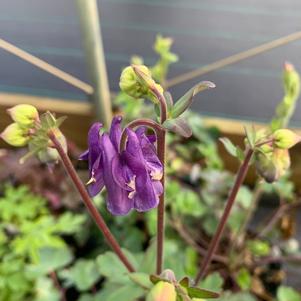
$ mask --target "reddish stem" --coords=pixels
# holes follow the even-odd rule
[[[115,238],[109,229],[104,220],[92,201],[85,187],[78,176],[73,166],[73,165],[53,131],[49,131],[48,135],[53,143],[61,158],[63,164],[68,174],[72,180],[79,193],[80,194],[85,205],[88,211],[95,222],[105,237],[108,243],[113,250],[125,266],[129,272],[135,272],[135,269],[124,254]]]
[[[244,160],[239,169],[233,186],[229,196],[222,216],[216,231],[210,243],[208,251],[206,256],[203,261],[199,271],[195,279],[195,285],[204,277],[206,273],[213,256],[219,243],[227,222],[229,216],[237,195],[238,191],[244,180],[247,173],[249,167],[249,163],[252,157],[253,153],[253,149],[248,149]]]
[[[51,271],[50,273],[50,277],[51,277],[55,286],[60,293],[61,297],[61,301],[67,301],[65,294],[65,291],[61,286],[59,282],[55,271]]]
[[[158,157],[162,164],[163,168],[163,173],[161,181],[163,188],[163,193],[161,194],[157,212],[157,257],[156,272],[158,275],[161,274],[163,265],[164,246],[165,226],[165,147],[166,149],[165,140],[165,131],[160,131],[157,136],[157,151]]]

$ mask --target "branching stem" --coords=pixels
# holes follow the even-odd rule
[[[50,130],[48,133],[48,137],[49,137],[53,144],[55,149],[57,150],[59,154],[66,171],[72,180],[76,188],[81,196],[84,203],[89,213],[105,237],[108,243],[112,249],[116,254],[125,266],[129,272],[135,272],[134,268],[122,251],[117,241],[109,229],[104,220],[91,199],[85,187],[80,179],[77,174],[68,156],[64,150],[61,144],[57,138],[55,132]]]
[[[195,279],[195,284],[197,284],[205,275],[210,264],[217,247],[219,243],[223,233],[229,216],[232,208],[234,204],[238,191],[244,180],[247,173],[249,167],[249,163],[252,157],[254,151],[252,149],[248,149],[245,156],[244,160],[239,169],[234,184],[230,193],[222,216],[216,231],[210,243],[209,248],[198,273]]]

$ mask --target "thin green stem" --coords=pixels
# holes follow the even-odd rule
[[[107,241],[109,245],[119,258],[129,272],[135,272],[134,268],[122,251],[117,241],[109,229],[105,222],[103,218],[95,206],[82,182],[78,176],[73,166],[73,165],[58,139],[57,139],[56,135],[54,131],[49,131],[48,136],[52,142],[55,148],[59,154],[66,171],[72,180],[79,193],[80,194],[85,205],[89,213],[103,234]]]
[[[204,259],[201,266],[199,271],[195,279],[195,285],[204,277],[211,262],[213,256],[219,243],[225,228],[226,224],[240,187],[245,179],[249,166],[250,161],[252,157],[254,151],[252,149],[248,149],[245,156],[244,160],[239,169],[234,184],[230,193],[222,216],[216,231],[211,241],[207,254]]]

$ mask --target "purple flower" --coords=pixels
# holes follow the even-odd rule
[[[120,126],[122,119],[121,117],[115,117],[112,122],[110,132],[100,135],[101,124],[97,123],[93,124],[89,131],[88,139],[89,149],[81,155],[80,159],[89,161],[90,179],[88,183],[88,189],[91,196],[98,194],[105,185],[107,192],[107,206],[109,211],[115,215],[122,215],[126,214],[132,209],[139,211],[146,211],[158,206],[159,198],[163,191],[162,185],[160,181],[163,173],[163,167],[156,154],[155,141],[155,136],[150,135],[146,135],[144,127],[140,127],[135,131],[127,128],[127,140],[125,150],[120,153],[119,148],[122,130]]]

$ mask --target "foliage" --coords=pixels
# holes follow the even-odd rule
[[[73,260],[73,256],[62,236],[73,234],[79,230],[85,219],[83,215],[75,215],[67,212],[56,218],[49,211],[43,198],[31,194],[25,186],[21,186],[17,188],[10,186],[5,186],[3,195],[0,199],[0,218],[1,222],[0,227],[0,252],[1,256],[0,265],[0,299],[9,301],[28,300],[59,300],[58,293],[48,275],[52,272],[68,264]]]

